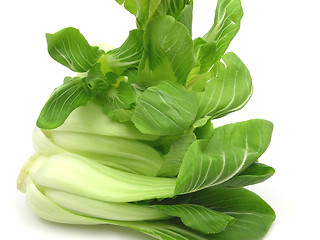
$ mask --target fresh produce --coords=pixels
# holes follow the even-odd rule
[[[244,107],[252,95],[252,82],[250,74],[243,62],[232,52],[225,52],[239,29],[243,13],[240,0],[218,0],[213,26],[203,37],[192,39],[192,20],[193,0],[116,0],[136,17],[137,29],[130,31],[129,36],[120,47],[109,50],[90,45],[79,30],[70,27],[46,36],[50,57],[75,72],[75,76],[65,78],[62,84],[53,91],[39,115],[33,137],[35,153],[23,166],[17,181],[18,189],[25,193],[28,205],[33,212],[42,218],[59,223],[92,225],[97,224],[109,224],[132,228],[162,240],[193,240],[197,239],[234,240],[259,240],[266,234],[275,218],[275,214],[271,207],[259,197],[244,187],[265,181],[274,174],[274,169],[257,161],[269,146],[274,125],[267,120],[255,119],[214,128],[214,120]]]

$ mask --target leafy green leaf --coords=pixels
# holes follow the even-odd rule
[[[207,234],[211,234],[218,233],[222,231],[230,224],[234,223],[234,218],[226,214],[223,214],[200,205],[190,204],[180,204],[178,205],[156,205],[156,207],[162,210],[167,214],[172,216],[179,217],[185,226],[192,228],[199,231]]]
[[[257,195],[245,189],[227,189],[215,187],[211,187],[195,193],[189,194],[188,197],[190,203],[201,205],[216,211],[233,216],[235,218],[235,222],[227,227],[223,232],[214,235],[215,239],[232,240],[260,240],[268,231],[275,218],[275,214],[271,207]]]
[[[162,0],[157,10],[158,13],[160,14],[173,16],[174,18],[178,18],[181,13],[185,8],[188,3],[189,5],[189,0]]]
[[[252,82],[250,74],[247,68],[235,54],[230,52],[223,56],[224,63],[219,62],[214,66],[213,70],[215,73],[215,77],[209,81],[204,91],[200,96],[198,115],[198,118],[208,115],[215,119],[226,115],[227,114],[238,110],[245,106],[252,94]]]
[[[195,135],[192,133],[188,133],[186,134],[181,136],[173,142],[168,153],[164,156],[164,161],[162,166],[157,176],[173,177],[177,176],[179,172],[180,167],[185,154],[190,146],[195,140]]]
[[[136,0],[116,0],[117,3],[121,5],[122,4],[124,3],[125,10],[126,8],[131,14],[136,15],[137,13],[137,7]]]
[[[89,45],[89,44],[82,34],[77,29],[69,27],[61,30],[56,33],[52,34],[46,34],[49,55],[55,60],[63,65],[76,72],[85,72],[89,70],[97,61],[103,53],[98,47],[93,47]]]
[[[176,81],[182,84],[185,82],[188,75],[194,64],[195,60],[194,61],[193,44],[192,39],[187,29],[180,23],[170,16],[159,16],[152,19],[146,27],[144,38],[145,44],[145,54],[144,59],[148,63],[144,63],[143,66],[147,65],[150,69],[151,73],[145,80],[151,80],[155,81],[164,80]],[[160,75],[152,74],[152,72],[162,73]],[[167,76],[170,78],[162,78]],[[174,74],[169,74],[171,72]],[[162,74],[166,73],[166,75]]]
[[[179,222],[172,220],[168,220],[164,221],[149,222],[139,223],[131,222],[127,225],[132,228],[145,233],[149,235],[158,239],[165,240],[215,240],[214,235],[205,234],[187,227]]]
[[[244,187],[249,185],[253,185],[259,183],[260,183],[268,179],[272,176],[274,175],[275,171],[273,168],[263,164],[259,163],[254,163],[248,168],[243,172],[240,174],[235,176],[226,182],[221,185],[224,187],[228,187],[235,188]]]
[[[137,68],[142,58],[144,46],[143,45],[143,36],[144,30],[133,30],[129,32],[129,35],[125,42],[118,48],[108,51],[104,56],[109,66],[112,70],[118,74],[120,74],[127,69],[133,68]]]
[[[37,127],[44,129],[53,129],[58,127],[63,124],[66,119],[72,111],[80,106],[86,105],[89,99],[89,93],[82,79],[78,77],[76,77],[57,88],[56,88],[43,108],[38,118],[37,123]]]
[[[217,47],[215,58],[212,59],[211,62],[212,65],[221,58],[222,55],[224,54],[230,43],[240,29],[240,22],[243,15],[243,11],[241,5],[241,0],[218,0],[215,14],[215,18],[214,23],[210,30],[207,32],[203,38],[205,40],[208,42],[215,42]]]
[[[178,22],[182,23],[188,30],[191,36],[192,34],[192,29],[193,11],[193,0],[188,3],[190,4],[185,5],[184,9],[181,12],[176,18]]]
[[[195,118],[197,111],[197,106],[196,99],[193,93],[187,90],[179,84],[170,82],[163,82],[155,86],[150,87],[142,93],[142,94],[138,99],[136,108],[132,118],[132,120],[137,128],[144,134],[151,134],[163,136],[166,135],[180,135],[190,128]]]
[[[210,140],[198,140],[193,143],[186,154],[181,166],[177,181],[175,193],[180,194],[197,191],[211,186],[218,185],[225,182],[246,169],[258,159],[265,151],[270,143],[273,126],[271,122],[264,120],[257,119],[233,124],[229,124],[215,129],[213,136]]]

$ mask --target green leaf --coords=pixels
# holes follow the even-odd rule
[[[228,187],[235,188],[244,187],[249,185],[253,185],[259,183],[260,183],[268,179],[272,176],[274,175],[275,171],[273,168],[263,164],[259,163],[254,163],[248,168],[243,172],[240,174],[235,176],[226,182],[221,185],[224,187]]]
[[[56,88],[43,108],[38,118],[37,123],[37,127],[44,129],[53,129],[58,127],[63,124],[66,119],[72,111],[80,106],[86,105],[89,99],[89,93],[86,86],[81,78],[76,77],[57,88]]]
[[[208,42],[215,42],[217,47],[215,58],[212,59],[211,62],[212,65],[221,58],[222,55],[224,54],[230,43],[240,29],[240,22],[243,15],[243,11],[241,5],[241,0],[218,0],[215,14],[215,18],[214,23],[210,30],[207,32],[203,38],[205,40]]]
[[[234,218],[226,214],[223,214],[200,205],[188,204],[180,204],[178,205],[156,205],[156,207],[162,210],[167,214],[171,216],[179,217],[185,226],[192,228],[199,231],[207,234],[211,234],[218,233],[222,231],[230,224],[234,223]]]
[[[238,110],[245,106],[252,94],[252,80],[249,71],[239,58],[235,54],[230,52],[223,56],[224,63],[219,62],[214,66],[213,71],[215,72],[215,76],[210,80],[205,88],[205,91],[200,96],[198,115],[198,119],[208,115],[215,119],[227,115],[227,114]]]
[[[131,14],[136,15],[137,13],[137,7],[136,0],[116,0],[117,3],[121,5],[122,4],[124,3],[125,10],[126,8]]]
[[[223,232],[214,235],[215,239],[232,240],[260,240],[268,231],[275,218],[275,214],[271,207],[257,195],[245,189],[228,189],[213,187],[212,188],[208,188],[198,192],[188,195],[190,203],[201,205],[224,214],[232,215],[235,218],[235,222],[227,227]]]
[[[136,21],[138,29],[145,29],[146,26],[151,19],[159,15],[168,15],[172,16],[182,23],[186,25],[186,27],[190,27],[192,20],[192,1],[186,0],[115,0],[120,4],[124,3],[124,7],[131,13],[136,16]]]
[[[195,118],[197,111],[197,106],[196,99],[193,93],[187,90],[179,84],[166,82],[163,82],[155,86],[150,87],[142,93],[142,94],[138,99],[136,108],[132,118],[132,120],[136,127],[143,133],[163,136],[166,135],[180,135],[190,128]]]
[[[143,38],[144,30],[131,30],[128,37],[124,43],[118,48],[108,51],[104,56],[109,66],[112,70],[118,74],[120,74],[126,70],[132,68],[137,68],[142,58],[144,46],[143,45]]]
[[[97,61],[103,53],[98,47],[93,47],[89,45],[89,44],[82,34],[77,29],[69,27],[61,30],[56,33],[52,34],[46,34],[49,55],[55,60],[63,65],[76,72],[85,72],[89,70]]]
[[[162,75],[157,76],[150,74],[146,80],[150,80],[156,81],[165,80],[176,81],[182,84],[185,82],[187,77],[195,62],[194,57],[192,39],[187,29],[180,23],[170,16],[159,16],[151,20],[147,26],[145,32],[144,40],[145,42],[145,60],[151,72],[160,72]],[[163,73],[172,72],[169,76],[171,78],[162,78]]]
[[[132,110],[136,102],[136,93],[134,88],[129,83],[125,82],[120,82],[120,85],[117,87],[113,87],[109,88],[105,102],[103,107],[103,111],[107,113],[109,117],[114,118],[117,120],[125,121],[129,121],[131,119],[132,113],[131,108]],[[125,111],[125,110],[129,110],[129,111]]]
[[[159,14],[168,15],[175,17],[173,18],[178,18],[178,17],[185,8],[188,3],[189,5],[189,0],[162,0],[157,10]]]
[[[270,143],[273,126],[271,122],[264,120],[257,119],[233,124],[229,124],[215,129],[214,133],[211,139],[207,140],[198,140],[193,143],[186,154],[181,166],[177,181],[175,193],[180,194],[197,191],[208,187],[218,185],[227,181],[236,175],[242,172],[257,160],[265,151]]]
[[[176,18],[178,22],[182,23],[188,30],[191,36],[192,34],[192,29],[193,11],[193,0],[188,3],[190,4],[185,5],[184,9],[181,12]]]
[[[160,170],[158,174],[158,176],[172,177],[176,177],[178,175],[181,164],[186,152],[190,146],[195,140],[195,135],[192,133],[188,133],[186,134],[181,136],[173,142],[168,153],[164,156],[164,161]]]
[[[161,2],[161,0],[136,0],[137,4],[137,9],[138,9],[136,17],[137,24],[138,28],[143,29],[145,28],[148,22],[153,16],[155,12],[159,6]]]
[[[214,235],[205,234],[187,227],[179,222],[172,220],[167,220],[165,221],[148,222],[140,223],[131,222],[127,225],[132,228],[145,233],[157,239],[166,240],[215,240]]]

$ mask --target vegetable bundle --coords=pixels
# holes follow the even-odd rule
[[[50,221],[72,224],[111,224],[132,228],[162,240],[198,239],[235,240],[259,240],[266,234],[275,218],[274,210],[259,197],[243,187],[265,181],[274,174],[274,169],[257,161],[270,144],[273,126],[270,121],[255,119],[214,128],[212,121],[242,108],[252,96],[252,83],[249,70],[233,52],[225,53],[231,41],[239,30],[243,13],[240,0],[218,0],[214,23],[210,30],[201,38],[192,39],[192,20],[193,0],[116,0],[136,17],[137,29],[130,31],[129,36],[119,48],[108,50],[90,45],[77,29],[67,28],[53,34],[46,34],[49,54],[53,59],[77,73],[76,77],[66,77],[61,85],[54,90],[40,113],[33,136],[36,153],[24,164],[18,179],[18,189],[25,193],[29,207],[35,214]]]

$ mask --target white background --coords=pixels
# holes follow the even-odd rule
[[[274,208],[277,214],[277,219],[264,240],[302,239],[318,239],[319,192],[320,160],[319,94],[320,88],[320,59],[319,14],[320,4],[319,0],[243,0],[244,15],[240,31],[229,48],[239,56],[250,70],[254,85],[254,95],[244,109],[214,122],[216,126],[227,123],[256,118],[264,118],[272,121],[275,125],[272,143],[260,161],[276,168],[276,174],[270,180],[250,188],[256,192]],[[12,0],[0,2],[0,55],[1,63],[0,106],[1,166],[0,170],[1,184],[1,235],[11,239],[26,238],[51,240],[56,239],[125,240],[152,239],[134,231],[112,226],[81,227],[48,223],[34,216],[26,206],[24,195],[16,190],[15,182],[22,164],[32,153],[31,133],[38,115],[47,97],[66,75],[73,75],[70,71],[52,60],[46,52],[45,32],[53,33],[65,27],[72,26],[80,29],[90,43],[107,42],[117,46],[123,42],[129,31],[135,27],[134,18],[113,0],[63,0],[48,1],[38,0]],[[194,0],[194,37],[203,35],[213,23],[216,0]]]

